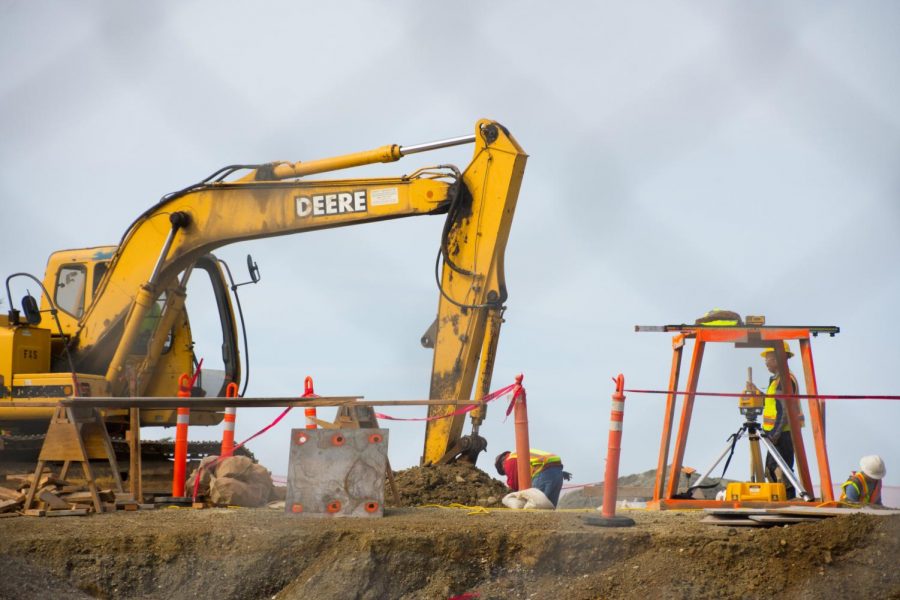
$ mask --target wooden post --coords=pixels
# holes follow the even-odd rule
[[[143,503],[142,482],[142,470],[141,451],[140,428],[140,408],[131,408],[129,411],[129,430],[127,434],[130,455],[129,470],[129,490],[133,499],[139,503]]]

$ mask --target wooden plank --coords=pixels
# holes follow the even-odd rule
[[[25,495],[16,490],[13,490],[8,488],[0,487],[0,500],[24,500]]]
[[[763,524],[759,522],[751,520],[748,518],[734,518],[730,519],[709,515],[701,519],[700,523],[715,525],[728,526],[757,527],[763,526]]]
[[[9,481],[18,482],[18,488],[20,489],[32,486],[34,478],[33,472],[28,474],[10,474],[6,475],[6,480]],[[70,483],[52,473],[47,473],[40,478],[39,487],[40,488],[50,485],[59,486],[66,486],[71,485]]]
[[[44,516],[51,517],[78,516],[85,516],[89,514],[89,510],[85,509],[72,509],[68,510],[55,510],[47,511]]]
[[[0,513],[0,519],[4,518],[17,517],[22,515],[18,512],[8,512],[4,513]]]
[[[46,504],[49,508],[54,509],[65,510],[69,509],[69,503],[48,490],[45,490],[40,492],[37,496],[38,499]]]
[[[46,511],[42,509],[28,509],[22,512],[25,516],[38,517],[42,517],[45,515]]]
[[[16,510],[24,502],[24,498],[23,498],[19,500],[4,500],[0,501],[0,513]]]
[[[800,516],[778,515],[749,515],[748,519],[762,523],[781,524],[790,524],[814,521],[820,521],[826,518],[832,518],[826,515],[820,516]]]
[[[78,503],[85,502],[89,503],[93,501],[93,497],[89,491],[85,491],[83,492],[77,492],[65,495],[63,499],[70,503]],[[103,502],[114,502],[116,499],[116,495],[111,489],[98,490],[98,495]]]
[[[900,510],[892,509],[856,508],[832,508],[809,506],[795,506],[777,509],[769,512],[779,514],[808,516],[813,515],[832,516],[836,516],[852,514],[867,514],[877,516],[887,516],[900,514]]]
[[[758,508],[708,508],[703,509],[705,513],[717,516],[750,515],[753,514],[765,514],[772,509]]]

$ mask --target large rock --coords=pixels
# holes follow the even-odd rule
[[[218,457],[205,457],[201,464],[203,468],[199,493],[207,496],[215,504],[252,507],[262,506],[268,502],[273,492],[273,482],[269,471],[246,456],[230,456],[217,463]],[[193,486],[199,470],[192,474],[187,483],[189,492],[193,490]]]

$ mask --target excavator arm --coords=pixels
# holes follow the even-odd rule
[[[134,352],[151,316],[159,325],[144,349],[140,368],[150,372],[158,360],[168,328],[182,320],[184,291],[195,263],[216,248],[234,242],[419,215],[447,213],[438,262],[440,291],[430,397],[469,400],[481,355],[490,356],[481,370],[479,393],[488,387],[503,303],[507,296],[503,272],[503,257],[526,160],[524,151],[500,124],[484,120],[477,122],[475,135],[418,146],[385,146],[376,150],[308,162],[256,165],[241,179],[226,180],[245,166],[228,167],[200,183],[163,198],[133,223],[119,245],[89,307],[70,334],[77,370],[104,375],[114,395],[129,394],[126,372],[134,369]],[[462,174],[451,166],[430,167],[398,178],[309,180],[304,177],[379,162],[392,162],[410,154],[462,143],[475,143],[473,159]],[[464,418],[452,417],[428,423],[423,462],[439,462],[460,437]],[[161,314],[150,315],[162,292],[166,299]],[[452,412],[453,407],[429,407],[431,416]],[[135,392],[132,372],[130,394]]]

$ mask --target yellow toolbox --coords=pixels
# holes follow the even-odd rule
[[[726,492],[726,499],[732,501],[782,501],[786,500],[786,489],[784,483],[731,482],[727,485]]]

